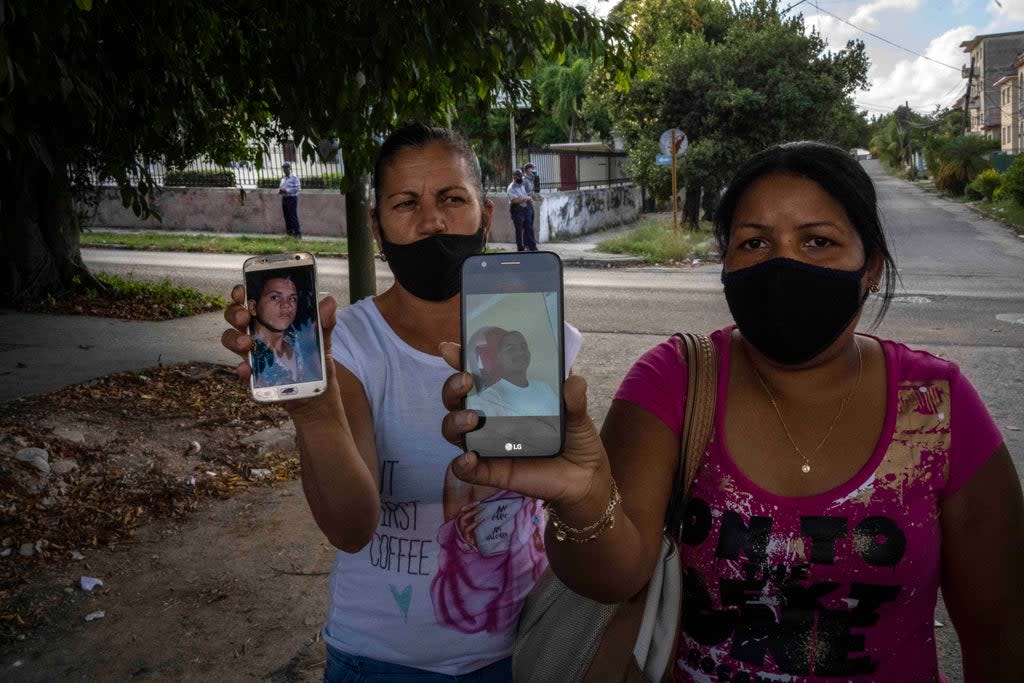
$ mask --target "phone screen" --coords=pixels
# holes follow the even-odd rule
[[[315,263],[312,255],[303,253],[257,257],[247,260],[243,270],[246,292],[246,305],[250,315],[250,364],[252,369],[251,386],[254,399],[261,401],[279,401],[311,396],[322,392],[326,386],[323,345],[318,313]]]
[[[561,263],[557,255],[546,252],[527,252],[513,254],[473,256],[465,261],[462,274],[463,367],[473,375],[474,385],[466,399],[466,407],[477,412],[481,419],[479,428],[466,435],[466,447],[482,456],[551,456],[561,451],[564,432],[562,381],[564,374],[563,303]]]

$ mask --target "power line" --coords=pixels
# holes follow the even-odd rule
[[[892,46],[929,61],[956,71],[961,71],[960,67],[955,67],[951,65],[941,62],[891,41],[883,37],[857,26],[837,15],[816,5],[817,10],[830,16],[851,27],[886,43]]]

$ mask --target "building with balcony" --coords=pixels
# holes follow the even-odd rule
[[[1005,77],[1017,74],[1018,69],[1014,65],[1017,58],[1024,50],[1024,31],[979,35],[960,44],[964,52],[970,56],[968,65],[963,68],[962,76],[968,80],[965,107],[968,132],[1001,140],[1003,132],[1002,109],[1000,97],[1001,84]]]

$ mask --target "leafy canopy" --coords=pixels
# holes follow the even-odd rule
[[[10,0],[0,5],[0,144],[9,163],[16,158],[43,165],[51,176],[60,177],[68,167],[79,171],[74,181],[85,187],[93,173],[116,180],[126,201],[144,213],[153,184],[146,163],[158,159],[177,167],[202,155],[219,162],[245,158],[259,159],[258,148],[282,137],[304,140],[303,155],[313,155],[318,140],[333,139],[340,143],[347,172],[343,190],[352,187],[358,175],[370,169],[381,138],[402,121],[418,118],[448,123],[467,105],[487,109],[499,91],[522,99],[524,80],[544,56],[557,58],[570,48],[614,71],[627,67],[630,45],[624,26],[594,17],[583,9],[540,0],[437,0],[428,4],[415,1],[323,0],[309,3],[258,3],[247,0],[148,2],[129,0]]]
[[[682,161],[682,184],[713,189],[720,187],[743,159],[771,144],[789,140],[811,138],[842,144],[863,135],[851,121],[861,116],[852,108],[851,94],[865,85],[868,62],[862,42],[852,41],[839,51],[830,51],[820,35],[806,32],[801,14],[781,16],[777,1],[763,0],[736,5],[720,0],[693,0],[671,4],[677,9],[667,18],[668,0],[631,0],[625,4],[637,32],[642,75],[627,92],[604,91],[615,127],[635,151],[640,149],[647,158],[631,154],[633,173],[655,177],[660,174],[644,170],[654,162],[644,141],[656,140],[666,128],[677,127],[685,131],[691,144]],[[599,92],[602,86],[595,78],[594,86]],[[671,22],[671,31],[662,28]]]

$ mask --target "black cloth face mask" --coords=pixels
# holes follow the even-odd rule
[[[465,235],[442,233],[429,236],[408,244],[395,244],[387,240],[381,231],[382,251],[396,279],[405,289],[418,298],[437,302],[446,300],[457,294],[461,288],[461,265],[468,256],[482,253],[486,242],[484,229],[482,225],[477,232],[471,235]]]
[[[867,269],[867,263],[857,271],[847,271],[816,266],[799,261],[780,257],[722,275],[725,296],[732,315],[741,333],[760,353],[774,362],[785,365],[797,365],[807,362],[831,346],[860,311],[865,298],[860,291],[860,281]]]

